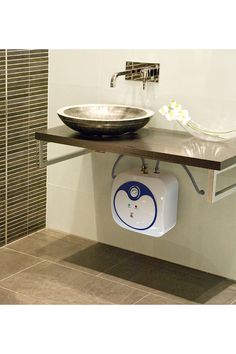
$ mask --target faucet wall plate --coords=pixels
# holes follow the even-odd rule
[[[142,62],[126,61],[126,70],[133,70],[141,68],[144,69],[145,67],[149,68],[147,77],[146,78],[146,82],[159,82],[160,64],[161,63],[150,63]],[[133,73],[128,73],[125,75],[125,79],[127,80],[138,81],[143,81],[143,77],[141,75],[140,77],[140,72],[135,72]]]

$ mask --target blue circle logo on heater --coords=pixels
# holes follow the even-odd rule
[[[157,216],[157,204],[155,199],[151,191],[147,186],[142,183],[134,181],[129,181],[120,186],[117,190],[115,194],[113,199],[113,203],[114,209],[119,219],[126,225],[133,229],[138,230],[145,230],[150,228],[155,223]],[[138,202],[142,197],[147,196],[151,198],[153,202],[154,211],[152,220],[150,221],[148,226],[142,227],[135,227],[131,225],[120,216],[117,210],[116,201],[117,196],[120,191],[121,193],[121,191],[125,192],[129,202],[128,205],[130,207],[130,203],[134,202]],[[132,211],[130,214],[132,218]],[[136,209],[137,205],[135,205]]]

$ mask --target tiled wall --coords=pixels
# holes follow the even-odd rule
[[[48,50],[0,50],[0,243],[4,244],[30,233],[45,226],[46,208],[46,169],[39,169],[37,165],[37,146],[34,138],[34,134],[36,130],[47,127],[48,83]]]

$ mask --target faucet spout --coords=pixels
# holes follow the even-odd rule
[[[127,71],[118,72],[113,74],[110,82],[110,87],[112,88],[116,87],[116,80],[118,76],[126,75],[127,74],[131,72],[131,70],[127,70]]]

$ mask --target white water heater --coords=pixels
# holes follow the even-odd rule
[[[156,173],[153,172],[145,174],[137,168],[133,168],[118,175],[114,180],[112,188],[111,205],[113,218],[118,225],[126,229],[155,237],[159,237],[163,235],[176,225],[178,196],[178,181],[174,175],[163,171]]]

